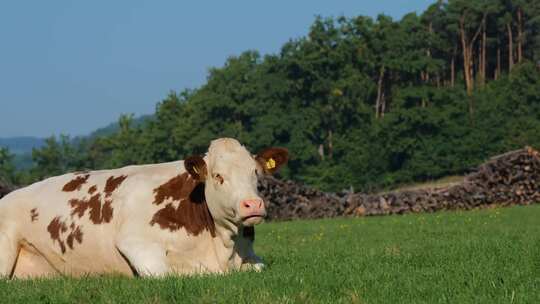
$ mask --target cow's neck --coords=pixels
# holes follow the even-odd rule
[[[238,240],[237,236],[239,232],[239,228],[231,222],[227,221],[215,221],[216,229],[216,236],[213,240],[216,253],[220,266],[224,270],[228,270],[233,262],[234,264],[235,251],[237,247],[234,243]]]
[[[232,263],[234,263],[235,251],[237,247],[235,243],[238,241],[238,234],[242,231],[232,219],[235,215],[231,210],[218,207],[223,205],[216,201],[208,202],[208,207],[213,219],[215,230],[215,236],[213,239],[215,251],[219,261],[220,267],[224,270],[228,270]],[[207,195],[207,200],[211,200]]]
[[[234,248],[234,240],[239,232],[239,228],[235,224],[230,221],[226,220],[222,220],[218,221],[215,221],[216,239],[222,243],[224,247],[229,248]]]
[[[239,229],[237,225],[230,219],[234,218],[234,212],[221,206],[223,205],[221,202],[214,200],[206,194],[206,197],[208,210],[212,218],[215,229],[217,239],[222,241],[223,245],[228,248],[232,248],[234,244],[233,240],[238,233]]]

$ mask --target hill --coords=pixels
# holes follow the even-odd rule
[[[109,136],[115,133],[119,130],[119,124],[118,122],[114,122],[104,127],[99,128],[92,132],[87,136],[83,136],[85,137],[94,138],[98,137]],[[153,117],[153,115],[143,115],[132,119],[132,123],[134,127],[140,126]]]
[[[40,148],[44,146],[45,140],[44,138],[25,136],[18,137],[14,137],[0,138],[0,147],[5,147],[9,149],[11,153],[16,154],[22,154],[31,153],[33,148]]]
[[[14,164],[17,170],[27,170],[33,166],[32,153],[32,149],[42,149],[45,145],[45,138],[25,136],[20,136],[16,137],[12,137],[0,138],[0,147],[7,147],[11,153],[14,154]],[[119,130],[119,122],[113,122],[106,126],[99,128],[87,135],[74,137],[72,141],[74,145],[84,139],[94,139],[100,137],[109,136],[115,133]],[[133,126],[139,126],[141,125],[153,117],[153,115],[143,115],[133,119]]]

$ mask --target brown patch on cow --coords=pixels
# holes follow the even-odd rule
[[[167,199],[171,199],[174,201],[179,201],[188,197],[198,183],[198,182],[191,178],[188,173],[184,173],[175,177],[174,177],[165,183],[161,185],[153,190],[155,199],[153,204],[159,205]]]
[[[79,226],[76,226],[73,222],[70,227],[71,230],[66,239],[66,242],[70,249],[73,249],[73,244],[75,239],[80,245],[82,243],[82,239],[83,235],[82,231],[81,231]]]
[[[169,203],[163,208],[157,211],[154,215],[150,223],[152,225],[156,224],[156,223],[160,225],[161,229],[168,229],[172,231],[178,230],[180,228],[177,220],[176,219],[176,213],[177,209],[175,208]]]
[[[39,213],[37,212],[37,208],[34,208],[30,210],[31,223],[32,222],[37,221],[39,216]]]
[[[71,216],[77,215],[80,218],[84,216],[87,210],[89,210],[89,217],[91,221],[95,224],[108,223],[112,220],[113,214],[112,201],[108,200],[105,201],[105,204],[101,205],[101,194],[98,193],[90,197],[90,199],[72,199],[68,201],[72,209]]]
[[[88,189],[88,193],[93,195],[88,199],[84,198],[80,199],[73,199],[69,200],[69,205],[72,207],[71,216],[77,215],[80,218],[84,216],[87,210],[89,210],[89,219],[95,224],[109,223],[113,217],[114,210],[112,206],[113,201],[110,198],[112,194],[123,182],[127,178],[126,174],[118,177],[112,176],[108,178],[104,190],[104,202],[102,205],[102,197],[100,193],[94,193],[98,190],[96,184]]]
[[[112,200],[105,200],[105,204],[103,204],[101,212],[101,216],[102,220],[106,223],[108,223],[112,220],[113,216]]]
[[[74,178],[74,179],[65,184],[63,188],[62,187],[62,191],[67,192],[72,192],[76,190],[79,191],[81,188],[83,184],[85,184],[90,176],[91,175],[87,174],[83,176],[78,176]]]
[[[242,232],[244,237],[250,240],[250,241],[254,242],[255,238],[255,230],[253,226],[249,227],[243,227],[243,231]]]
[[[80,218],[84,216],[89,209],[89,219],[95,224],[109,223],[113,217],[114,210],[112,206],[113,200],[110,198],[112,194],[123,182],[127,178],[126,174],[121,176],[117,177],[112,176],[108,178],[104,190],[104,202],[102,205],[102,194],[96,193],[97,189],[97,185],[94,185],[88,189],[88,193],[92,195],[89,199],[85,198],[76,198],[69,200],[69,204],[72,209],[71,216],[77,215]]]
[[[110,197],[114,191],[118,188],[127,177],[126,175],[122,175],[120,176],[115,178],[114,176],[109,177],[107,180],[104,191],[106,197]]]
[[[69,226],[69,233],[64,240],[64,234],[68,231],[68,227],[66,224],[66,222],[61,220],[60,216],[56,216],[58,217],[53,218],[47,228],[53,242],[57,242],[63,255],[66,251],[66,243],[69,248],[72,249],[74,248],[74,239],[81,245],[83,238],[83,234],[79,226],[72,222]]]
[[[165,200],[170,199],[174,201],[179,201],[179,205],[175,208],[172,203],[168,203],[153,215],[150,225],[158,224],[161,229],[168,229],[173,232],[183,228],[190,234],[196,236],[204,230],[209,231],[213,238],[215,235],[215,224],[208,208],[204,193],[204,184],[195,180],[186,172],[171,179],[153,190],[155,198],[153,204],[158,205],[162,204]]]
[[[98,186],[94,185],[88,189],[88,194],[92,194],[97,191],[97,187]]]
[[[71,216],[76,215],[80,218],[83,217],[86,212],[86,211],[91,205],[95,207],[96,205],[100,206],[101,205],[100,198],[101,194],[96,194],[92,196],[91,196],[89,200],[83,199],[73,199],[69,200],[69,205],[72,207]]]
[[[65,244],[62,238],[61,239],[61,234],[67,231],[67,227],[65,223],[66,222],[61,221],[59,216],[58,216],[54,218],[53,219],[47,227],[47,231],[48,231],[53,242],[58,242],[61,250],[62,254],[65,253],[66,249]]]

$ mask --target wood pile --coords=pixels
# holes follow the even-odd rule
[[[271,176],[267,176],[259,182],[259,192],[264,198],[267,204],[268,219],[286,219],[313,218],[334,217],[343,215],[345,210],[342,202],[339,196],[331,193],[326,193],[300,184],[292,181],[285,181],[279,180]]]
[[[343,193],[337,194],[321,192],[290,181],[281,181],[271,177],[266,179],[260,183],[259,190],[266,200],[270,219],[319,218],[341,216],[359,216],[430,212],[460,209],[464,210],[494,206],[525,205],[540,202],[540,157],[539,152],[527,146],[526,148],[506,153],[492,158],[465,177],[462,183],[448,187],[393,192],[382,194]]]

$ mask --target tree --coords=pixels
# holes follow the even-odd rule
[[[487,14],[484,3],[461,0],[455,0],[449,3],[448,9],[452,19],[458,24],[459,35],[461,44],[463,67],[463,71],[467,93],[470,97],[474,88],[473,59],[474,61],[474,45],[485,27],[485,25]],[[469,98],[469,112],[472,114],[473,109],[472,100],[473,99]]]
[[[44,148],[34,150],[35,167],[32,171],[35,179],[83,168],[98,169],[182,159],[188,155],[205,153],[210,140],[224,136],[237,138],[253,152],[272,145],[288,147],[292,156],[282,175],[327,190],[337,191],[347,188],[370,191],[410,182],[432,179],[451,174],[462,174],[491,155],[527,144],[538,144],[540,69],[529,61],[540,59],[540,5],[538,1],[512,0],[487,1],[439,0],[421,14],[411,13],[398,20],[382,15],[374,19],[366,16],[328,18],[316,17],[306,36],[288,41],[277,54],[262,56],[257,51],[247,51],[227,59],[223,66],[210,69],[207,82],[197,89],[169,93],[156,107],[154,115],[144,123],[138,125],[131,115],[121,115],[114,133],[74,140],[66,137],[48,139]]]
[[[4,147],[0,147],[0,179],[12,184],[17,184],[18,180],[14,163],[14,155],[10,153],[9,149]]]
[[[59,142],[54,135],[45,140],[45,145],[40,149],[33,149],[32,156],[35,165],[31,170],[32,177],[36,179],[41,179],[52,176],[59,175],[63,173],[76,170],[81,168],[82,161],[79,157],[76,148],[72,145],[70,137],[66,135],[60,135]]]

